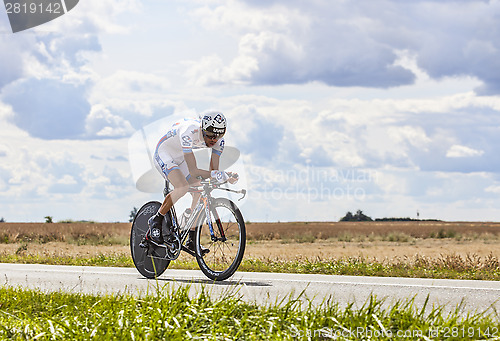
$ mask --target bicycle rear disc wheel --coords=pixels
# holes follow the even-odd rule
[[[140,247],[139,244],[146,233],[148,229],[148,219],[158,211],[158,209],[161,205],[161,203],[156,201],[151,201],[142,206],[137,213],[134,219],[131,230],[130,243],[132,258],[135,266],[142,275],[147,278],[155,278],[161,276],[171,261],[164,259],[166,255],[166,249],[161,247],[156,247],[149,242],[147,248]]]
[[[205,214],[201,215],[198,221],[197,226],[195,243],[196,247],[196,257],[199,267],[206,276],[212,280],[221,281],[231,277],[240,265],[244,254],[246,242],[246,235],[245,224],[241,213],[235,204],[230,200],[223,198],[217,198],[211,206],[211,219],[214,235],[212,238]],[[202,248],[209,249],[208,253],[202,254]]]

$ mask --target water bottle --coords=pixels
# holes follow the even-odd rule
[[[185,230],[186,226],[186,225],[191,214],[191,209],[189,208],[187,208],[183,213],[180,220],[180,226],[179,226],[181,230]]]

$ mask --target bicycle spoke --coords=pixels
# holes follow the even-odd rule
[[[203,248],[208,248],[210,251],[202,256],[197,255],[197,259],[201,269],[210,278],[218,280],[222,280],[231,276],[240,264],[244,252],[245,244],[245,228],[243,220],[239,211],[233,203],[226,199],[219,198],[215,201],[215,205],[212,208],[211,220],[213,231],[213,239],[208,224],[205,220],[199,229],[198,236],[199,242]]]

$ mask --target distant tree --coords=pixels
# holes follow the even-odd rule
[[[2,216],[0,219],[0,223],[6,222],[5,221],[5,220]]]
[[[386,217],[382,218],[377,218],[374,220],[379,221],[419,221],[419,219],[414,219],[407,217]]]
[[[374,220],[370,217],[364,214],[363,213],[361,210],[358,210],[356,213],[355,217],[357,221],[371,221]]]
[[[353,215],[349,210],[344,217],[339,220],[341,221],[354,221]]]
[[[47,216],[43,217],[45,218],[45,223],[53,223],[53,217],[51,216]]]
[[[134,219],[138,211],[139,210],[135,207],[134,206],[130,213],[129,218],[129,222],[133,222]]]
[[[434,219],[415,219],[407,217],[385,217],[383,218],[377,218],[374,220],[379,221],[440,221],[442,220]]]
[[[345,216],[344,217],[339,220],[341,221],[372,221],[372,218],[371,218],[363,213],[361,210],[358,210],[354,216],[351,212],[347,212]]]

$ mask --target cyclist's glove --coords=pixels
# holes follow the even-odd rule
[[[219,183],[224,183],[229,180],[229,175],[225,172],[224,171],[212,170],[211,173],[211,178],[215,180]]]
[[[229,177],[230,177],[228,181],[232,184],[236,184],[238,182],[239,178],[238,174],[233,172],[228,172]]]

